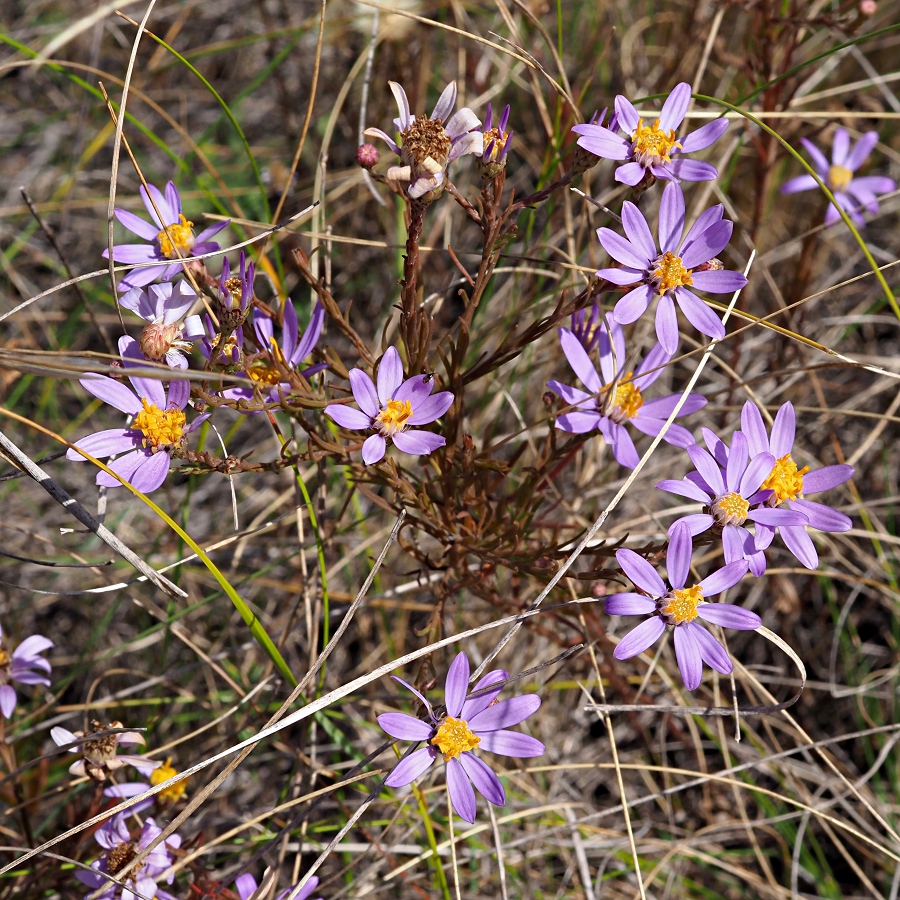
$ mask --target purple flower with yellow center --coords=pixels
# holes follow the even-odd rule
[[[775,460],[773,469],[761,487],[771,492],[763,502],[765,508],[784,506],[806,517],[807,522],[802,524],[778,524],[778,529],[784,543],[794,556],[807,568],[814,569],[818,566],[818,556],[814,545],[806,530],[807,527],[826,532],[843,532],[852,528],[852,521],[844,514],[826,505],[805,499],[805,495],[828,490],[846,482],[853,476],[854,468],[848,465],[825,466],[812,471],[806,466],[799,468],[792,455],[795,436],[795,413],[791,402],[784,403],[777,413],[769,439],[760,411],[754,403],[748,401],[742,410],[741,423],[752,454],[770,453]],[[757,526],[756,548],[763,549],[769,546],[776,532],[776,523],[764,523]]]
[[[138,344],[145,359],[155,362],[164,362],[172,368],[188,369],[188,362],[185,354],[192,350],[192,341],[203,337],[204,331],[200,315],[191,315],[181,321],[187,311],[197,298],[197,294],[187,282],[183,280],[177,283],[169,282],[150,285],[146,288],[134,287],[119,299],[120,305],[134,312],[148,323],[143,329]]]
[[[692,551],[692,540],[689,528],[683,524],[678,524],[671,532],[666,558],[668,586],[649,562],[631,550],[621,549],[616,552],[616,560],[641,593],[622,593],[611,596],[605,602],[605,613],[615,615],[650,615],[622,638],[614,652],[616,658],[622,660],[638,655],[655,643],[669,625],[673,627],[676,657],[684,684],[690,690],[696,689],[701,682],[703,662],[722,674],[729,674],[733,667],[727,651],[696,619],[736,630],[754,630],[762,624],[759,616],[736,605],[707,601],[705,597],[714,596],[734,586],[748,570],[747,561],[742,559],[728,564],[689,587]]]
[[[874,214],[879,210],[877,195],[894,191],[897,183],[885,176],[855,176],[856,172],[867,159],[878,140],[878,133],[873,131],[862,135],[851,148],[849,135],[843,127],[835,130],[830,163],[823,153],[811,142],[805,138],[800,139],[812,159],[814,167],[819,177],[831,191],[840,207],[846,212],[858,227],[865,226],[862,209]],[[819,187],[812,175],[807,173],[791,179],[782,186],[781,193],[792,193],[815,189]],[[826,224],[831,224],[841,217],[835,204],[829,204],[824,220]]]
[[[274,323],[272,318],[260,310],[254,310],[253,329],[256,342],[261,349],[260,353],[247,357],[247,365],[244,375],[254,381],[271,402],[277,402],[292,391],[292,385],[285,380],[289,371],[297,371],[302,377],[307,378],[326,368],[327,363],[319,363],[300,369],[300,365],[312,352],[321,334],[324,324],[325,311],[321,304],[317,302],[306,331],[301,333],[295,308],[289,297],[284,306],[282,339],[280,344],[274,336]],[[222,394],[225,398],[252,400],[256,391],[251,387],[227,388]],[[238,348],[234,345],[232,353]]]
[[[434,709],[421,693],[399,678],[394,678],[415,694],[424,706],[427,720],[400,713],[388,713],[378,716],[378,724],[390,736],[399,739],[427,743],[399,762],[385,780],[385,786],[403,787],[420,776],[442,755],[446,765],[447,784],[453,808],[466,822],[473,823],[476,815],[476,801],[473,786],[494,806],[505,806],[505,793],[500,780],[487,764],[471,751],[477,749],[512,757],[523,758],[539,756],[545,752],[545,746],[535,738],[507,729],[524,721],[539,708],[541,701],[534,693],[497,702],[497,698],[509,674],[503,670],[495,670],[485,674],[468,694],[470,667],[466,654],[462,652],[456,656],[448,670],[445,683],[445,707]]]
[[[133,840],[124,813],[119,813],[95,831],[95,839],[105,851],[100,858],[91,864],[92,871],[76,870],[76,878],[93,890],[104,888],[97,897],[103,900],[136,900],[140,897],[167,900],[172,896],[157,887],[157,883],[173,862],[171,850],[181,847],[181,837],[174,833],[151,850],[137,866],[124,875],[124,887],[104,876],[116,876],[158,837],[162,831],[151,817],[145,820],[138,838]],[[175,873],[169,873],[166,883],[171,884]]]
[[[120,381],[99,374],[89,373],[79,382],[90,394],[132,417],[130,427],[100,431],[78,440],[75,444],[97,458],[119,455],[108,467],[144,494],[151,492],[163,483],[168,473],[172,456],[185,448],[187,435],[208,418],[209,414],[198,416],[190,425],[186,424],[185,408],[190,398],[190,386],[187,380],[172,381],[167,392],[158,380],[132,375],[128,376],[134,391]],[[143,362],[137,342],[128,337],[120,339],[118,343],[127,369]],[[96,476],[96,484],[107,487],[119,487],[121,482],[101,469]],[[68,449],[66,458],[73,461],[86,461],[75,449]]]
[[[504,170],[513,132],[506,130],[510,112],[510,105],[506,106],[496,126],[492,126],[493,118],[492,106],[489,102],[487,109],[483,130],[483,136],[484,146],[481,158],[477,165],[479,170],[485,178],[494,178]]]
[[[595,368],[582,341],[569,329],[561,327],[558,331],[564,353],[570,365],[588,389],[588,393],[553,380],[546,385],[575,409],[556,418],[556,428],[572,433],[584,433],[599,429],[610,446],[617,462],[632,469],[639,463],[639,457],[632,439],[624,425],[629,422],[639,431],[652,436],[659,434],[668,417],[680,399],[680,393],[645,401],[643,393],[661,374],[671,357],[658,343],[633,371],[625,372],[625,343],[622,329],[608,313],[603,324],[598,324],[588,340],[599,347],[600,374]],[[686,447],[694,443],[693,435],[684,427],[674,424],[665,433],[664,440],[676,446]],[[707,400],[701,394],[688,395],[678,415],[687,415],[705,407]]]
[[[642,181],[648,173],[656,178],[674,181],[712,181],[719,175],[715,167],[705,162],[681,158],[680,154],[696,152],[713,144],[727,130],[728,122],[723,118],[717,119],[678,140],[677,131],[682,124],[690,104],[692,89],[689,84],[682,82],[675,87],[664,103],[660,115],[652,125],[646,125],[633,104],[621,94],[615,97],[615,117],[610,127],[588,123],[577,125],[571,130],[579,135],[578,144],[598,157],[626,162],[615,171],[615,180],[633,186]],[[616,133],[621,128],[626,136]]]
[[[379,461],[384,457],[388,439],[401,451],[413,455],[425,455],[446,444],[445,437],[410,427],[428,424],[442,416],[453,403],[454,395],[450,392],[439,392],[433,395],[434,377],[427,375],[414,376],[404,381],[402,363],[396,347],[390,347],[383,356],[377,374],[377,387],[366,373],[357,368],[350,370],[349,376],[353,397],[359,406],[358,410],[343,404],[329,404],[323,411],[340,426],[352,430],[377,429],[363,442],[362,453],[363,462],[368,465]]]
[[[118,745],[145,744],[144,737],[138,732],[121,732],[117,734],[91,738],[91,734],[124,727],[120,721],[114,721],[107,725],[95,719],[91,721],[92,732],[86,736],[80,731],[74,733],[60,726],[56,726],[51,729],[51,737],[58,746],[69,744],[87,736],[78,746],[70,748],[69,752],[80,754],[80,758],[70,766],[69,773],[77,777],[88,777],[97,782],[104,782],[111,779],[114,772],[126,765],[152,767],[160,766],[159,761],[151,761],[140,755],[125,754],[117,755]]]
[[[33,635],[22,641],[11,654],[2,644],[3,631],[0,626],[0,712],[7,719],[11,718],[18,701],[16,691],[10,682],[17,682],[21,684],[36,684],[51,685],[48,676],[51,669],[51,663],[40,655],[53,646],[53,642],[41,635]]]
[[[751,573],[759,577],[765,570],[765,556],[744,524],[750,520],[757,526],[804,526],[808,520],[803,512],[787,509],[773,509],[763,503],[772,493],[765,485],[776,463],[774,455],[766,450],[751,454],[746,436],[740,431],[735,431],[730,449],[708,429],[702,429],[711,452],[695,444],[686,449],[696,471],[681,480],[668,479],[656,484],[657,488],[704,503],[705,512],[683,516],[668,529],[670,537],[681,524],[687,526],[692,537],[712,529],[721,533],[726,563],[748,558]]]
[[[616,303],[612,316],[619,324],[629,324],[637,320],[648,308],[655,296],[659,297],[655,322],[658,339],[665,351],[672,355],[677,351],[679,340],[676,303],[690,323],[705,335],[718,339],[724,338],[725,330],[720,318],[689,287],[715,293],[732,293],[747,285],[747,279],[739,272],[724,269],[717,257],[729,243],[734,223],[724,219],[722,204],[711,207],[699,216],[684,238],[685,204],[680,186],[674,182],[667,185],[662,194],[658,226],[660,250],[658,250],[646,220],[635,204],[627,201],[622,206],[622,222],[626,238],[603,226],[597,232],[601,245],[622,266],[598,270],[597,275],[616,285],[635,286]]]
[[[293,900],[307,900],[316,889],[319,883],[319,878],[313,875],[299,892],[291,893],[296,889],[296,885],[282,891],[275,896],[275,900],[285,900],[289,898]],[[257,881],[248,872],[235,879],[235,884],[240,900],[249,900],[258,889]]]
[[[400,134],[399,143],[378,128],[367,128],[363,135],[383,139],[400,158],[402,165],[390,167],[386,175],[389,180],[410,183],[407,192],[409,197],[427,202],[437,198],[442,192],[446,169],[449,163],[464,155],[482,156],[484,136],[477,129],[481,122],[470,108],[464,107],[451,115],[457,96],[456,82],[452,82],[444,89],[430,117],[411,115],[407,94],[399,83],[391,81],[389,85],[397,104],[400,115],[393,121]]]
[[[159,278],[167,281],[185,268],[179,258],[212,252],[219,249],[219,243],[209,240],[229,224],[228,220],[215,223],[195,236],[193,232],[193,223],[183,215],[180,194],[172,181],[166,184],[165,196],[154,185],[141,186],[140,193],[153,225],[127,210],[116,208],[113,215],[127,228],[148,243],[141,244],[120,244],[113,248],[113,261],[126,264],[146,263],[158,261],[159,265],[142,267],[129,272],[118,285],[120,291],[147,285]],[[108,249],[102,255],[108,259]]]

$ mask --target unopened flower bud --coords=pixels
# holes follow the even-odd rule
[[[859,7],[859,11],[862,16],[869,17],[874,16],[878,9],[877,3],[873,0],[861,0]]]
[[[369,143],[364,143],[357,148],[355,157],[358,165],[367,170],[373,168],[379,161],[380,155],[376,147]]]

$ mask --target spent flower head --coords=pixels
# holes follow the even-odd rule
[[[684,238],[685,212],[684,196],[679,185],[673,182],[664,189],[661,200],[658,226],[659,250],[646,220],[636,205],[626,200],[622,208],[622,223],[626,238],[605,226],[597,231],[601,245],[622,266],[598,270],[597,275],[616,285],[635,286],[617,302],[612,316],[622,325],[636,321],[649,307],[654,297],[659,296],[655,323],[658,338],[666,353],[675,354],[679,342],[676,303],[690,323],[706,336],[721,339],[726,333],[720,318],[689,288],[694,288],[713,293],[731,293],[745,286],[748,280],[739,272],[724,269],[716,258],[730,241],[734,223],[723,218],[723,206],[719,204],[701,213]]]
[[[809,466],[799,467],[793,457],[796,424],[794,408],[789,401],[779,408],[769,437],[759,409],[752,401],[746,401],[741,414],[742,432],[746,433],[750,454],[770,453],[775,461],[772,470],[760,487],[771,492],[762,502],[763,507],[779,509],[784,507],[806,517],[807,522],[799,524],[764,522],[757,525],[756,548],[763,549],[769,546],[777,530],[788,549],[806,568],[815,569],[818,564],[818,554],[806,528],[827,532],[845,532],[853,526],[849,517],[827,505],[806,499],[806,495],[828,490],[846,482],[853,476],[854,468],[848,465],[829,465],[810,471]]]
[[[145,494],[155,490],[165,481],[172,457],[185,448],[187,435],[208,418],[209,414],[198,416],[188,426],[184,410],[190,398],[190,386],[187,380],[172,380],[167,393],[158,380],[134,375],[128,376],[134,390],[130,389],[120,381],[99,374],[89,373],[79,382],[88,392],[131,417],[132,421],[129,427],[105,430],[86,436],[75,444],[97,458],[119,455],[108,467]],[[135,340],[125,337],[118,342],[126,370],[143,360]],[[96,477],[96,484],[107,487],[120,487],[119,480],[100,469]],[[84,457],[70,448],[65,456],[71,461],[84,461]]]
[[[160,278],[167,281],[185,268],[180,258],[212,252],[219,249],[219,244],[210,239],[229,224],[229,220],[215,223],[194,236],[192,223],[183,215],[180,194],[173,182],[168,181],[163,195],[153,184],[140,188],[140,194],[152,222],[147,222],[128,210],[116,208],[113,215],[127,228],[145,241],[141,244],[120,244],[113,247],[113,258],[115,262],[127,264],[158,262],[159,264],[134,269],[123,278],[118,287],[121,292],[146,285]],[[102,255],[108,259],[108,249]]]
[[[746,526],[749,521],[755,524],[758,537],[760,526],[804,526],[808,518],[800,511],[772,508],[765,503],[772,493],[765,485],[776,464],[776,457],[766,449],[751,451],[746,435],[739,430],[734,433],[730,449],[709,428],[702,430],[709,451],[695,444],[686,449],[696,470],[682,480],[668,479],[656,484],[659,489],[704,503],[704,512],[680,517],[669,529],[670,537],[681,524],[688,526],[691,535],[695,536],[712,529],[721,534],[726,562],[748,559],[751,573],[759,577],[765,570],[766,564],[763,549]]]
[[[2,628],[0,628],[0,712],[7,719],[11,718],[17,704],[17,693],[11,683],[50,685],[49,675],[51,668],[51,663],[40,655],[53,646],[53,642],[41,635],[33,635],[25,639],[10,653],[4,645]]]
[[[558,330],[563,351],[572,368],[587,388],[588,392],[551,380],[546,385],[575,409],[556,418],[556,428],[572,433],[584,433],[599,429],[620,464],[633,468],[639,463],[639,456],[625,424],[629,423],[639,431],[652,436],[659,434],[668,417],[680,399],[680,393],[645,401],[643,393],[662,373],[671,356],[658,343],[632,371],[625,371],[626,357],[624,334],[620,325],[608,313],[604,321],[596,326],[588,339],[589,345],[599,347],[600,373],[594,366],[582,340],[566,327]],[[664,435],[664,440],[676,446],[686,447],[695,442],[693,436],[686,428],[673,423]],[[687,415],[704,407],[708,401],[701,394],[691,393],[686,398],[678,415]]]
[[[653,645],[669,625],[673,628],[676,657],[684,684],[690,690],[696,689],[701,682],[703,662],[723,674],[731,673],[733,667],[727,651],[696,619],[737,630],[754,630],[762,624],[758,615],[735,605],[707,601],[705,597],[714,596],[734,586],[746,573],[748,566],[746,560],[731,562],[689,587],[692,551],[692,540],[689,528],[681,523],[671,530],[666,559],[668,586],[649,562],[631,550],[621,549],[616,552],[616,558],[626,575],[633,581],[639,592],[621,593],[605,599],[605,612],[614,615],[650,615],[620,640],[614,652],[616,658],[622,660],[638,655]]]
[[[814,143],[802,137],[801,142],[811,158],[815,169],[819,177],[831,191],[838,203],[859,228],[866,224],[861,211],[877,213],[879,209],[877,195],[895,190],[897,184],[887,176],[855,176],[856,171],[864,164],[878,140],[878,133],[873,131],[862,135],[851,148],[849,135],[844,128],[837,128],[834,135],[830,162]],[[818,182],[808,173],[789,179],[781,188],[781,193],[793,193],[819,188]],[[824,221],[830,225],[841,217],[834,204],[829,204]]]
[[[174,833],[151,850],[136,867],[132,868],[119,882],[111,880],[108,876],[115,877],[157,838],[162,831],[151,817],[145,820],[138,837],[134,839],[126,822],[126,813],[119,813],[103,824],[95,834],[95,839],[104,850],[100,858],[91,864],[92,871],[78,870],[75,877],[94,891],[99,888],[104,888],[97,896],[99,900],[138,900],[138,896],[155,900],[174,900],[171,895],[158,887],[158,883],[174,861],[170,851],[181,846],[181,837]],[[166,883],[171,884],[175,873],[169,873]]]
[[[80,754],[80,758],[70,766],[69,773],[77,777],[88,777],[97,782],[103,782],[110,780],[112,773],[126,765],[145,765],[154,767],[161,764],[157,761],[150,761],[139,755],[125,754],[117,755],[118,745],[145,744],[144,738],[137,732],[122,732],[117,734],[92,737],[92,735],[111,729],[120,729],[124,727],[120,721],[105,724],[93,718],[91,725],[93,731],[87,734],[80,731],[74,733],[60,726],[51,729],[51,737],[59,747],[83,739],[77,747],[72,747],[69,752]]]
[[[202,337],[204,333],[201,317],[194,315],[184,318],[186,312],[197,298],[197,294],[186,280],[175,283],[169,281],[150,285],[146,288],[136,287],[129,290],[119,300],[120,305],[132,311],[148,323],[143,329],[138,344],[145,359],[155,362],[165,361],[170,367],[184,369],[189,366],[185,353],[190,353],[193,341]]]
[[[717,119],[680,138],[678,133],[690,105],[692,87],[683,81],[677,85],[666,100],[659,115],[652,124],[646,124],[632,103],[621,94],[615,97],[615,115],[608,127],[595,123],[578,124],[571,130],[579,135],[578,145],[598,157],[625,162],[615,170],[615,179],[627,185],[636,186],[649,175],[652,179],[699,181],[710,181],[717,177],[717,170],[709,163],[683,158],[681,154],[692,153],[710,146],[725,132],[729,123],[723,118]],[[624,136],[618,134],[619,129],[625,132]]]
[[[437,198],[443,190],[443,185],[448,164],[459,157],[469,154],[481,156],[483,149],[482,133],[476,130],[481,122],[470,108],[464,107],[451,115],[457,96],[456,82],[452,82],[444,89],[430,117],[411,115],[407,94],[399,83],[391,81],[389,85],[397,104],[400,115],[393,121],[400,134],[399,143],[378,128],[368,128],[363,133],[369,137],[377,137],[385,141],[393,152],[400,157],[401,165],[390,167],[386,176],[389,180],[409,184],[407,192],[411,199],[427,202]]]
[[[463,651],[453,660],[446,676],[444,706],[435,710],[420,692],[399,678],[394,678],[416,695],[425,707],[426,721],[400,712],[378,715],[378,724],[390,736],[399,739],[427,743],[400,761],[385,780],[385,786],[396,787],[407,785],[420,776],[441,756],[446,764],[447,785],[453,807],[459,816],[471,824],[476,819],[476,801],[473,786],[493,805],[505,806],[505,793],[499,778],[483,760],[474,753],[475,749],[517,758],[540,757],[545,751],[544,745],[534,737],[507,729],[521,723],[539,708],[541,701],[535,693],[497,702],[497,698],[509,674],[502,669],[486,673],[469,692],[470,662]]]
[[[329,404],[323,411],[340,426],[352,430],[376,430],[365,441],[362,448],[363,462],[368,465],[378,462],[384,457],[389,440],[401,451],[413,455],[426,455],[447,443],[442,436],[409,427],[429,424],[442,416],[453,403],[454,395],[450,392],[439,392],[433,396],[434,378],[422,374],[403,380],[403,366],[396,347],[390,347],[383,356],[377,374],[377,388],[368,374],[357,368],[350,370],[349,376],[353,397],[359,406],[359,410],[344,404]]]

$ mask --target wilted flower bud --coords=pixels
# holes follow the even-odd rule
[[[713,258],[704,263],[703,263],[696,267],[694,271],[721,271],[725,269],[724,263],[716,257]]]
[[[140,335],[139,344],[140,349],[145,358],[151,361],[160,362],[164,360],[166,355],[172,347],[180,330],[177,324],[150,323],[145,326]]]
[[[369,143],[364,143],[357,148],[355,157],[358,165],[367,170],[373,168],[379,161],[380,155],[376,147]]]

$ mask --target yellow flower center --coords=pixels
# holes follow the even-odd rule
[[[810,471],[808,465],[799,470],[790,453],[776,460],[771,473],[761,486],[761,490],[774,490],[774,495],[766,502],[770,505],[775,506],[786,500],[794,500],[801,496],[803,488],[803,476]]]
[[[675,625],[690,623],[698,616],[698,606],[703,602],[701,585],[697,584],[689,588],[674,590],[661,599],[660,614],[667,619],[668,624]]]
[[[679,286],[694,284],[690,272],[684,265],[682,259],[670,251],[666,251],[656,262],[657,267],[653,273],[652,278],[656,284],[657,291],[661,295]]]
[[[159,800],[174,803],[186,796],[186,787],[187,779],[183,779],[173,785],[163,789],[157,796]],[[171,764],[171,757],[167,757],[165,763],[152,771],[150,777],[150,785],[155,786],[177,775],[177,770]]]
[[[670,154],[674,148],[682,149],[682,145],[677,141],[674,130],[665,133],[660,127],[660,120],[656,119],[652,127],[644,127],[642,119],[639,119],[638,125],[632,135],[633,153],[635,161],[644,166],[656,165],[662,162],[671,162]]]
[[[0,646],[0,669],[5,669],[9,665],[11,658],[10,654],[4,649]],[[3,677],[5,678],[6,673],[2,673]]]
[[[732,525],[741,525],[745,522],[749,508],[749,502],[742,497],[739,493],[731,492],[717,499],[710,507],[710,512],[717,524],[721,526]]]
[[[829,188],[833,191],[844,191],[853,177],[853,173],[847,168],[843,166],[832,165],[829,169],[826,180]]]
[[[481,738],[473,734],[467,725],[466,721],[447,716],[439,728],[435,737],[431,739],[431,743],[437,747],[443,754],[444,761],[458,757],[462,752],[471,750],[479,745]]]
[[[186,417],[182,410],[175,408],[160,410],[155,404],[149,403],[146,398],[140,398],[144,409],[135,416],[133,428],[142,432],[144,436],[142,443],[145,448],[150,448],[153,453],[163,450],[179,446],[183,439],[183,434]]]
[[[281,373],[275,367],[262,362],[258,362],[249,367],[247,373],[251,379],[259,383],[273,386],[280,383],[282,379]]]
[[[386,437],[404,430],[406,421],[412,416],[413,412],[410,401],[389,399],[386,405],[379,413],[376,418],[381,434]]]
[[[608,417],[618,424],[626,418],[631,419],[636,416],[644,401],[640,389],[630,380],[634,374],[629,371],[621,383],[617,386],[613,403],[613,407]]]
[[[187,220],[183,215],[179,215],[179,223],[169,224],[159,232],[156,239],[158,243],[161,254],[167,258],[174,259],[180,256],[189,256],[195,240],[192,230],[193,222]]]
[[[487,164],[494,163],[498,158],[504,149],[509,137],[508,133],[499,131],[499,128],[492,128],[484,133],[484,148],[488,147],[493,142],[489,157],[485,156],[482,157],[482,163]]]

